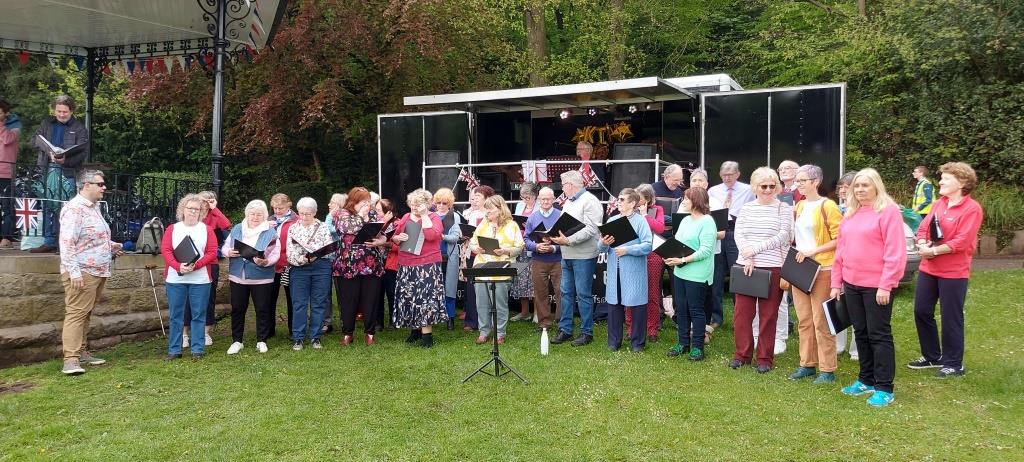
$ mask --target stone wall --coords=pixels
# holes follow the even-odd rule
[[[59,272],[59,257],[55,254],[38,255],[15,251],[4,251],[0,258],[0,367],[45,360],[62,356],[61,333],[64,314],[64,293]],[[111,277],[107,281],[98,304],[92,314],[88,336],[91,349],[105,348],[122,342],[158,336],[161,331],[147,266],[153,267],[152,273],[164,326],[168,323],[167,304],[162,275],[163,261],[161,257],[149,255],[124,255],[115,260]],[[226,315],[230,310],[226,303],[228,299],[225,263],[221,268],[221,282],[217,295],[218,305],[216,310],[218,317]]]

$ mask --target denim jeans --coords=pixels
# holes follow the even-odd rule
[[[193,355],[203,353],[205,346],[205,337],[201,334],[204,330],[207,306],[211,288],[211,284],[193,284],[165,283],[169,315],[169,331],[168,354],[182,354],[182,339],[184,324],[184,314],[187,306],[191,312],[190,330],[193,334],[190,338],[191,343],[190,347]]]
[[[331,274],[331,262],[324,258],[320,258],[304,266],[294,266],[290,268],[290,289],[293,305],[292,334],[292,341],[300,342],[306,339],[308,330],[309,339],[320,339],[324,316],[329,306],[329,287],[332,281]]]
[[[593,305],[594,301],[592,287],[597,261],[596,257],[589,259],[562,259],[561,292],[561,301],[562,311],[559,323],[559,330],[571,335],[574,330],[574,306],[578,309],[581,319],[581,333],[593,336]]]

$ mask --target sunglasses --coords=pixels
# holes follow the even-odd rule
[[[775,184],[762,184],[761,186],[760,184],[760,189],[766,191],[774,190],[775,189],[777,185]]]
[[[92,184],[97,186],[100,187],[104,187],[106,186],[105,182],[87,182],[88,184]]]

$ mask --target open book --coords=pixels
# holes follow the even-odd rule
[[[76,154],[84,149],[86,145],[82,144],[76,145],[69,148],[64,148],[58,147],[49,142],[46,138],[41,135],[37,135],[38,138],[43,141],[51,153],[51,157],[54,159],[61,159],[66,156]]]

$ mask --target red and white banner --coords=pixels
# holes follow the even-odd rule
[[[546,162],[540,162],[530,160],[532,161],[523,161],[522,165],[522,170],[524,181],[527,181],[537,183],[546,183],[550,182],[548,175],[548,171]]]
[[[461,181],[466,182],[466,190],[470,191],[480,185],[479,180],[470,172],[464,168],[459,170],[460,172],[456,182]]]

